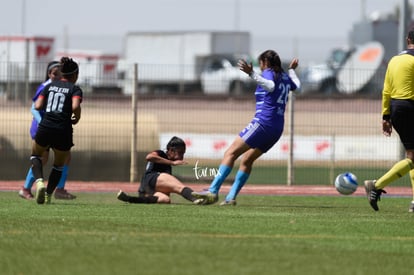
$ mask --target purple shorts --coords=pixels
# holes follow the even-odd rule
[[[256,148],[261,149],[262,153],[266,153],[280,138],[282,134],[283,130],[283,126],[279,129],[271,128],[271,129],[264,127],[258,122],[254,120],[248,124],[238,135],[252,148]]]

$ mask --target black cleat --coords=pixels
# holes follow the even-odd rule
[[[126,193],[121,190],[120,190],[117,195],[117,199],[125,202],[129,202],[129,197]]]
[[[381,189],[377,189],[375,186],[375,180],[366,180],[364,183],[367,196],[369,202],[372,208],[376,211],[380,210],[379,209],[377,203],[380,199],[382,193],[386,193],[386,191]]]

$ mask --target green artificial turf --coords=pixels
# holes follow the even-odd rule
[[[341,173],[347,172],[351,172],[356,175],[360,183],[368,179],[377,179],[390,169],[389,168],[371,167],[339,166],[334,168],[327,166],[301,166],[293,168],[293,184],[298,185],[332,185],[336,176]],[[283,166],[256,166],[253,169],[249,178],[249,184],[287,184],[287,167]],[[197,176],[193,166],[188,165],[186,166],[176,166],[172,169],[174,174],[185,181],[192,182],[198,182],[202,181],[210,183],[214,177],[214,169],[218,168],[212,165],[208,166],[203,166],[198,170],[198,174]],[[393,186],[411,186],[409,176],[408,174],[394,182],[393,181]],[[229,176],[228,180],[232,181],[237,171],[238,167],[236,165]]]
[[[74,201],[52,201],[52,205],[38,205],[33,201],[21,200],[15,192],[0,192],[0,274],[201,274],[400,274],[412,274],[414,267],[412,256],[414,249],[414,214],[408,212],[410,198],[383,197],[379,203],[380,211],[376,212],[371,209],[365,197],[351,196],[261,196],[245,195],[239,196],[237,206],[220,207],[219,205],[197,206],[174,195],[172,205],[133,205],[118,201],[112,193],[80,193]]]

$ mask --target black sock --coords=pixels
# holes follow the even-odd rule
[[[193,202],[193,201],[197,199],[192,195],[193,190],[192,189],[188,187],[184,187],[180,194],[181,194],[181,196],[188,200]]]
[[[32,171],[35,179],[43,178],[43,172],[42,161],[40,157],[38,156],[32,155],[30,159],[30,160],[32,164]]]
[[[57,167],[53,166],[52,170],[49,177],[46,192],[48,194],[52,194],[58,184],[62,174],[62,171],[63,167]]]
[[[158,197],[157,196],[139,197],[129,196],[128,201],[130,203],[149,203],[147,204],[157,203],[158,199]]]

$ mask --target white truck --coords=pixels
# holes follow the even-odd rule
[[[65,50],[60,48],[56,53],[55,59],[59,61],[62,56],[68,56],[74,59],[80,65],[80,72],[77,84],[81,86],[84,91],[95,93],[109,93],[118,92],[120,89],[117,82],[118,75],[118,71],[117,69],[119,56],[116,54],[108,53],[96,50],[72,49]]]
[[[220,31],[216,32],[208,31],[193,31],[189,32],[131,32],[126,35],[124,50],[124,56],[120,66],[123,70],[123,80],[124,93],[129,94],[133,91],[134,64],[138,64],[137,80],[139,93],[178,93],[182,94],[200,90],[205,94],[239,94],[246,90],[254,89],[253,83],[249,77],[238,69],[237,62],[239,58],[249,58],[250,50],[250,34],[246,32]]]
[[[54,59],[54,37],[32,36],[0,36],[0,94],[5,94],[9,97],[14,98],[22,98],[29,99],[33,90],[39,83],[45,80],[45,72],[48,62]]]

